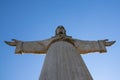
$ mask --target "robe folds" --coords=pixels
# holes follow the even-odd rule
[[[83,60],[81,56],[80,54],[79,56],[79,53],[73,45],[67,42],[63,41],[60,41],[53,43],[48,50],[47,55],[46,55],[42,69],[39,80],[93,80]]]

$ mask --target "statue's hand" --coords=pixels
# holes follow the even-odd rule
[[[11,46],[16,46],[19,41],[15,39],[12,39],[12,42],[8,41],[4,41],[5,43]]]
[[[106,46],[110,46],[114,44],[116,41],[108,41],[108,39],[104,39],[106,40],[102,40],[104,41],[104,45]]]

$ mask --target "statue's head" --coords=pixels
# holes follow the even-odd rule
[[[55,35],[66,35],[66,31],[64,27],[61,25],[59,25],[56,30]]]

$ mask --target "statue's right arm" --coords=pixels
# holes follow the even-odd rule
[[[11,40],[13,41],[5,41],[5,43],[11,46],[15,46],[16,48],[15,53],[19,54],[24,53],[36,53],[34,54],[46,53],[47,51],[47,44],[49,44],[50,40],[49,39],[40,41],[21,41],[14,39]]]

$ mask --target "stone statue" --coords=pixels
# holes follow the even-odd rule
[[[15,53],[18,54],[27,53],[42,54],[46,54],[46,56],[42,70],[39,80],[93,80],[80,54],[84,54],[92,52],[101,52],[99,53],[107,52],[106,47],[109,46],[110,46],[116,42],[114,41],[108,41],[108,39],[95,41],[89,41],[74,39],[70,36],[67,35],[66,32],[65,28],[61,25],[59,26],[58,26],[55,32],[55,36],[54,36],[51,38],[39,41],[22,41],[14,39],[13,38],[11,42],[7,41],[5,41],[5,43],[11,46],[16,46],[16,48]]]

